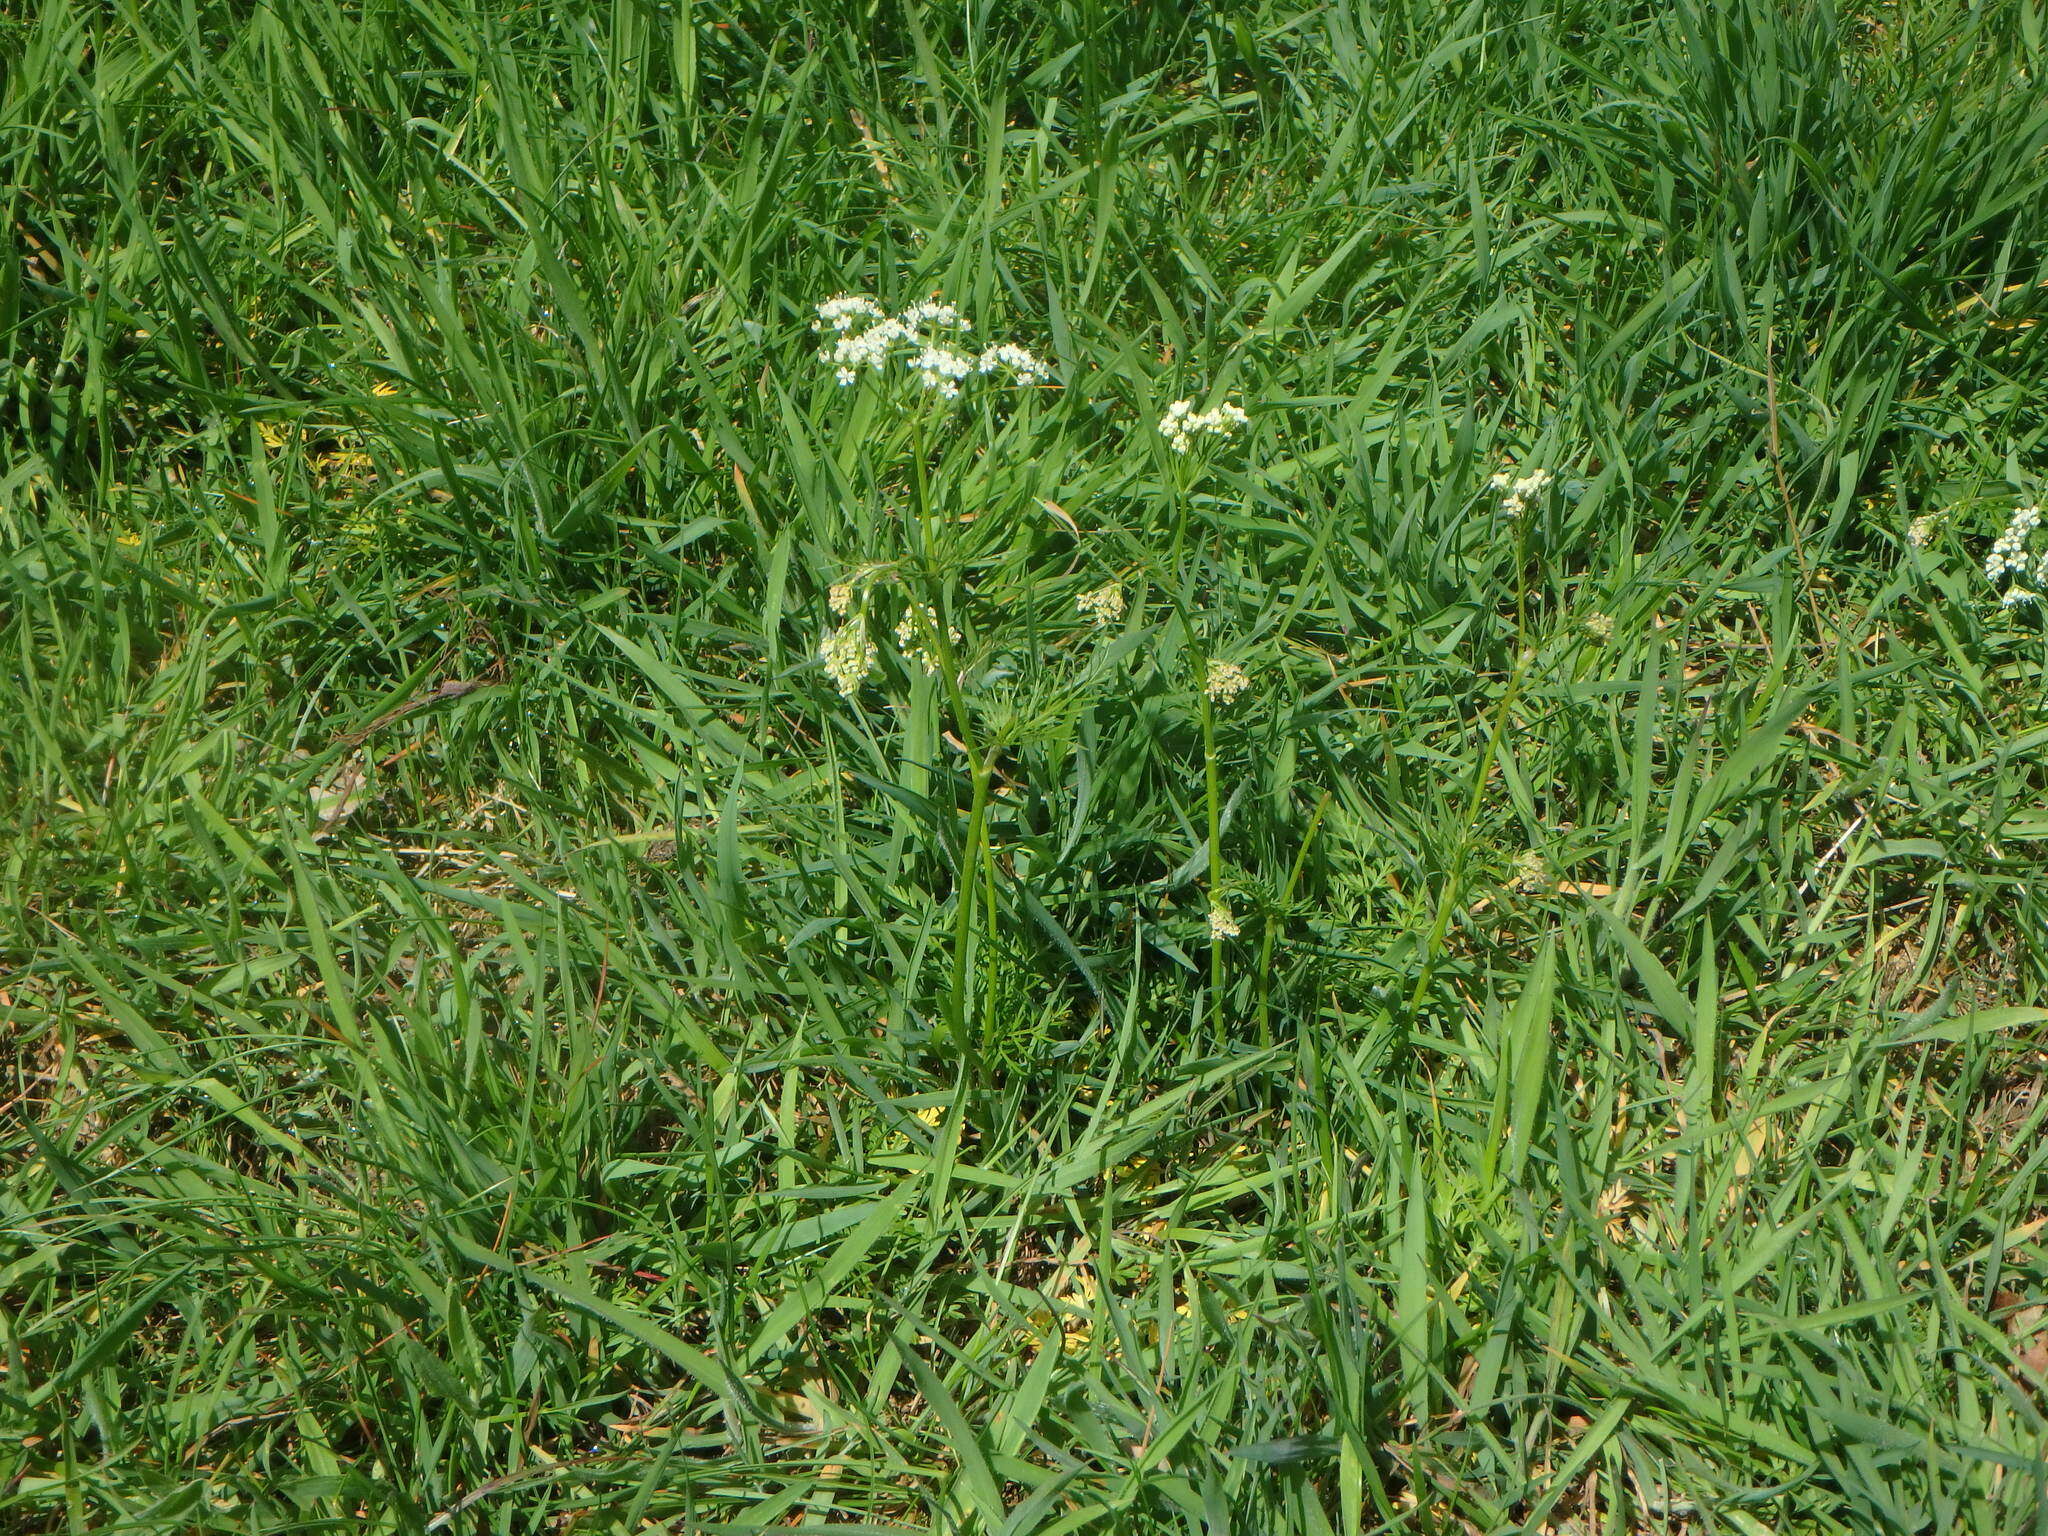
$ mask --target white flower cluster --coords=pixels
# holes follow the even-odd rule
[[[818,652],[827,674],[841,693],[850,700],[856,697],[863,682],[875,665],[878,653],[868,634],[865,617],[857,617],[837,629],[826,632]]]
[[[1492,489],[1506,491],[1500,503],[1500,511],[1511,515],[1519,514],[1544,491],[1553,478],[1550,471],[1539,468],[1517,478],[1511,471],[1493,474],[1488,482]]]
[[[947,399],[956,398],[959,393],[959,382],[976,372],[976,361],[971,357],[940,346],[927,345],[910,360],[909,366],[920,375],[924,387],[936,389]]]
[[[875,300],[864,295],[843,294],[818,304],[813,330],[829,335],[820,352],[842,386],[854,384],[863,370],[882,371],[899,355],[925,386],[949,400],[959,397],[962,382],[972,376],[1006,372],[1019,386],[1042,383],[1050,374],[1046,364],[1025,348],[1008,342],[993,344],[978,354],[958,349],[952,342],[972,329],[972,322],[950,303],[940,300],[919,301],[893,317]]]
[[[2031,557],[2027,547],[2032,534],[2041,522],[2042,513],[2039,506],[2028,504],[2016,508],[2005,530],[1995,542],[1985,562],[1985,577],[1994,584],[2005,578],[2012,580],[2002,596],[2002,606],[2013,607],[2039,600],[2039,589],[2048,587],[2048,552],[2037,558]],[[2033,587],[2025,585],[2031,572]]]
[[[911,330],[920,330],[929,327],[967,331],[972,329],[972,323],[952,304],[939,300],[926,300],[911,304],[898,319]]]
[[[937,634],[941,626],[940,616],[934,608],[924,605],[912,604],[896,627],[895,635],[899,649],[906,659],[917,662],[928,674],[937,676],[941,669],[940,657],[927,640]],[[963,639],[960,630],[948,626],[946,632],[950,643],[956,645]]]
[[[2015,509],[2006,529],[1995,542],[1986,562],[1986,578],[1996,581],[2006,574],[2023,574],[2030,563],[2026,546],[2032,533],[2040,524],[2042,513],[2037,505],[2024,505]]]
[[[1913,518],[1909,524],[1907,532],[1907,540],[1914,548],[1925,548],[1930,544],[1939,528],[1941,520],[1940,514],[1923,514]]]
[[[1225,900],[1219,897],[1212,899],[1208,914],[1209,931],[1213,940],[1220,940],[1240,936],[1240,926]]]
[[[1211,660],[1208,664],[1205,682],[1205,690],[1209,698],[1226,706],[1250,686],[1250,679],[1245,669],[1236,662]]]
[[[863,328],[886,318],[886,312],[871,298],[861,295],[842,294],[816,305],[817,319],[812,323],[814,332],[828,327],[837,334],[844,334],[857,328]]]
[[[977,366],[980,372],[989,373],[1000,367],[1008,370],[1020,385],[1030,385],[1042,382],[1047,376],[1046,365],[1026,348],[1005,342],[991,345],[981,353]]]
[[[1185,454],[1191,451],[1196,437],[1206,434],[1228,439],[1249,421],[1246,412],[1236,404],[1228,402],[1208,411],[1196,412],[1190,399],[1172,402],[1159,423],[1159,429],[1175,452]]]
[[[1077,600],[1077,609],[1099,626],[1109,626],[1122,617],[1126,608],[1126,597],[1120,584],[1112,582],[1081,595]]]

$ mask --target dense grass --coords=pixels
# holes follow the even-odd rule
[[[1835,11],[1793,0],[1110,7],[1089,0],[795,5],[49,1],[0,14],[0,194],[18,257],[0,270],[0,1094],[0,1528],[11,1532],[933,1530],[997,1533],[2037,1532],[2048,1526],[2048,1059],[2043,622],[1984,581],[1983,552],[2047,468],[2048,116],[2040,8],[1943,0]],[[1044,388],[835,387],[809,325],[816,302],[842,291],[947,299],[1054,362]],[[881,659],[850,701],[818,665],[832,584],[857,580]],[[1242,402],[1249,429],[1179,457],[1154,426],[1173,400]],[[960,632],[934,677],[891,640],[911,603]],[[1520,517],[1486,483],[1506,465],[1557,476]],[[1227,705],[1202,689],[1212,658],[1252,679]],[[1076,599],[1114,582],[1128,606],[1099,628]]]

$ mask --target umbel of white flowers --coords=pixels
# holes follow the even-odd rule
[[[1490,477],[1489,487],[1506,492],[1500,503],[1501,511],[1510,515],[1519,514],[1533,501],[1539,498],[1554,476],[1546,469],[1538,468],[1518,477],[1511,472],[1496,473]]]
[[[838,690],[848,699],[855,698],[877,659],[878,651],[869,636],[865,616],[856,616],[837,629],[828,631],[823,637],[819,650],[824,669]]]
[[[1077,597],[1077,609],[1100,627],[1113,624],[1122,617],[1126,609],[1126,597],[1121,585],[1113,581]]]
[[[1210,660],[1207,666],[1204,682],[1205,691],[1210,699],[1226,706],[1250,686],[1250,676],[1240,663],[1222,660]]]
[[[899,650],[906,659],[918,663],[928,675],[937,676],[941,669],[941,660],[933,639],[942,627],[938,610],[926,605],[912,603],[896,627],[895,634]],[[963,638],[958,628],[944,626],[950,644],[957,645]]]
[[[1159,430],[1176,453],[1186,454],[1192,450],[1198,437],[1206,435],[1224,438],[1232,437],[1248,420],[1247,412],[1234,403],[1226,402],[1211,410],[1196,412],[1191,400],[1179,400],[1171,403],[1159,423]]]
[[[1035,385],[1048,379],[1047,365],[1024,347],[1008,342],[994,343],[978,353],[961,350],[958,343],[972,328],[972,322],[952,304],[936,299],[914,303],[897,315],[890,315],[876,300],[864,295],[842,294],[818,304],[813,330],[827,335],[820,352],[842,386],[853,385],[864,371],[883,372],[898,359],[929,389],[950,400],[960,396],[962,382],[974,376],[1005,373],[1018,385]]]
[[[2042,513],[2039,506],[2028,504],[2016,508],[2005,530],[1995,542],[1985,562],[1985,577],[1994,584],[2009,576],[2011,580],[2002,597],[2002,606],[2011,607],[2038,601],[2040,589],[2048,588],[2048,552],[2033,558],[2027,547],[2032,534],[2041,522]],[[2032,585],[2027,585],[2031,567]]]

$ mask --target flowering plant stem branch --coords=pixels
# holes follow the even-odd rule
[[[1407,1007],[1410,1017],[1419,1007],[1433,978],[1435,965],[1457,901],[1462,892],[1474,825],[1513,709],[1534,658],[1528,639],[1528,583],[1527,574],[1529,523],[1529,515],[1518,516],[1514,551],[1516,591],[1514,629],[1514,662],[1468,794],[1456,847],[1442,886]]]
[[[1420,1005],[1433,978],[1436,959],[1446,935],[1454,906],[1462,890],[1464,873],[1469,856],[1472,827],[1476,824],[1479,808],[1505,733],[1508,721],[1524,681],[1529,663],[1519,651],[1476,768],[1464,811],[1459,839],[1443,883],[1407,1007],[1411,1016]]]
[[[976,883],[986,861],[986,834],[988,799],[992,774],[985,760],[972,764],[972,794],[970,812],[956,879],[954,947],[948,1021],[971,1079],[978,1075],[979,1033],[970,1023],[969,963],[977,896]],[[994,910],[993,868],[986,870],[991,922]]]
[[[1204,687],[1199,693],[1203,742],[1207,819],[1208,887],[1212,910],[1223,898],[1219,883],[1223,871],[1220,841],[1220,785],[1215,739],[1214,703]],[[1222,1014],[1222,994],[1224,971],[1223,936],[1212,923],[1210,939],[1211,1023],[1220,1036],[1226,1024]]]
[[[1257,972],[1259,992],[1258,1023],[1260,1044],[1263,1049],[1273,1044],[1270,1020],[1270,984],[1272,956],[1279,924],[1279,915],[1269,914],[1264,925]],[[1283,911],[1290,906],[1321,822],[1331,802],[1332,792],[1325,789],[1312,813],[1278,904]]]
[[[969,975],[978,906],[985,905],[989,933],[983,937],[987,962],[980,1004],[985,1013],[994,994],[997,957],[992,939],[997,913],[996,869],[988,834],[988,815],[996,752],[979,741],[962,684],[962,670],[953,642],[954,614],[938,564],[927,455],[929,412],[919,411],[914,425],[913,448],[915,495],[920,560],[937,620],[930,641],[936,654],[940,679],[971,779],[970,809],[955,879],[954,949],[945,1020],[961,1055],[964,1074],[969,1084],[980,1080],[980,1047],[987,1020],[977,1023]]]

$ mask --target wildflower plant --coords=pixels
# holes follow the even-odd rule
[[[268,0],[261,48],[218,48],[246,5],[69,6],[56,32],[0,22],[8,87],[38,124],[8,158],[20,208],[0,411],[0,758],[0,1014],[11,1037],[0,1499],[19,1532],[156,1509],[160,1528],[770,1527],[793,1512],[887,1529],[1176,1526],[1307,1536],[1391,1521],[1846,1534],[1940,1521],[1999,1536],[2039,1524],[2048,1170],[2039,1154],[2048,907],[2038,613],[2044,529],[2005,530],[2048,379],[2048,194],[2031,5],[1945,6],[1909,42],[1889,6],[1532,7],[1388,6],[1324,27],[1281,5],[1232,6],[1231,60],[1175,7],[884,12],[850,40],[843,12],[804,1],[778,16],[808,55],[698,8],[651,49],[642,7],[388,9]],[[1270,84],[1240,111],[1182,87]],[[1927,548],[1908,553],[1913,514],[1954,507]],[[395,101],[441,127],[380,135]],[[1358,112],[1399,98],[1397,139]]]
[[[857,538],[857,563],[827,589],[831,615],[817,651],[825,673],[845,700],[855,701],[876,672],[877,650],[871,624],[889,631],[906,673],[932,681],[895,705],[912,724],[907,747],[921,759],[904,770],[922,788],[940,778],[914,743],[940,736],[959,751],[968,804],[955,860],[950,979],[938,1015],[951,1046],[973,1059],[999,1035],[997,956],[1005,952],[992,826],[1006,814],[998,801],[999,761],[1014,745],[1017,662],[1001,656],[962,657],[963,632],[950,619],[975,603],[974,585],[988,576],[984,554],[1006,525],[1006,465],[997,445],[1030,439],[983,414],[966,418],[990,426],[990,438],[963,428],[955,407],[981,389],[1026,389],[1051,382],[1051,369],[1041,357],[1016,341],[1000,339],[976,345],[976,324],[956,304],[937,296],[893,310],[866,294],[843,293],[816,305],[812,329],[821,339],[818,357],[842,390],[869,381],[877,388],[857,391],[852,418],[857,427],[839,447],[839,461],[855,488],[844,521],[820,520],[822,539]],[[961,505],[963,483],[989,500]],[[1035,676],[1024,680],[1025,691],[1059,680]]]

